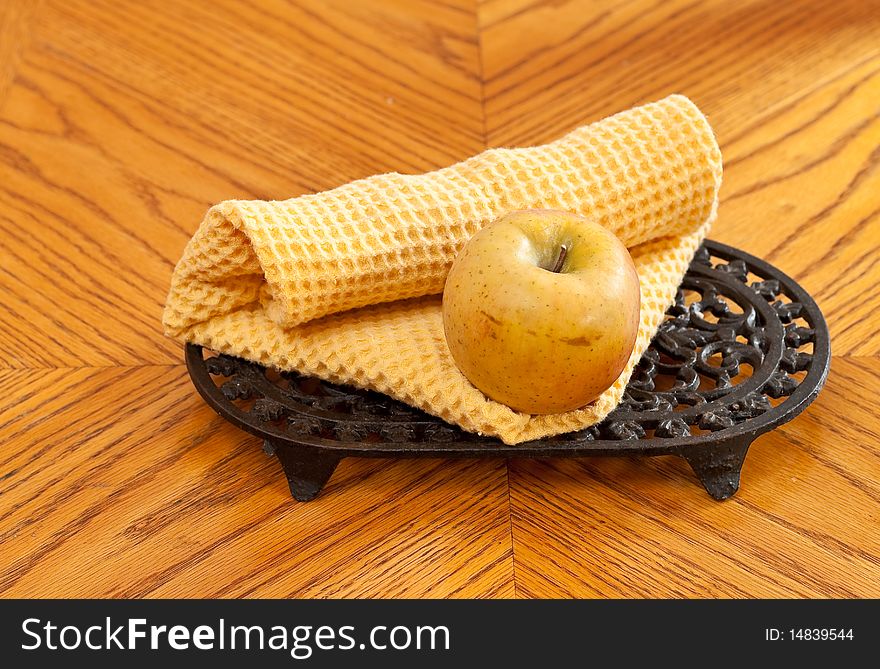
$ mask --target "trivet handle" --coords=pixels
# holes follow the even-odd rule
[[[682,447],[679,454],[687,461],[709,494],[716,500],[724,500],[733,496],[738,490],[742,467],[748,450],[756,435],[751,434],[733,436],[726,441],[714,445],[700,444]]]
[[[333,473],[341,458],[327,453],[327,451],[303,445],[292,445],[288,443],[265,439],[264,444],[264,450],[270,454],[274,453],[280,462],[287,478],[292,496],[297,500],[303,502],[313,500],[320,492]]]

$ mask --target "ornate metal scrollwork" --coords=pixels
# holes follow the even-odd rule
[[[815,302],[791,279],[761,260],[709,240],[697,253],[648,351],[637,365],[619,405],[601,424],[581,431],[517,446],[505,446],[496,440],[469,434],[439,419],[380,394],[345,387],[287,372],[279,373],[247,361],[223,355],[206,357],[198,346],[187,346],[187,363],[196,388],[213,408],[239,427],[265,438],[285,465],[294,495],[302,500],[316,495],[340,457],[493,456],[572,456],[632,454],[685,456],[711,494],[720,499],[735,493],[743,458],[752,438],[795,416],[816,396],[827,374],[830,352],[827,327]],[[290,472],[310,472],[310,481]]]

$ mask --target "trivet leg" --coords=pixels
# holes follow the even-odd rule
[[[273,453],[278,457],[287,478],[292,496],[299,501],[309,501],[315,498],[332,475],[341,458],[307,446],[298,447],[287,444],[276,444],[267,439],[264,444],[264,449],[268,453]]]
[[[725,442],[714,446],[698,445],[684,448],[681,454],[687,461],[709,494],[716,500],[724,500],[733,496],[739,488],[741,470],[750,445],[754,438],[751,434],[732,438]]]

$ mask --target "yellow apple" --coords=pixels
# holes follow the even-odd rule
[[[446,339],[454,361],[467,379],[487,396],[514,409],[531,414],[555,413],[580,408],[595,399],[619,377],[633,349],[640,320],[640,283],[629,251],[613,233],[577,214],[561,210],[516,210],[489,224],[470,239],[457,256],[448,275],[443,295],[443,320]]]

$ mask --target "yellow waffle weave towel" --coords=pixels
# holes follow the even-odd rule
[[[210,208],[175,269],[163,319],[166,335],[267,365],[379,391],[477,433],[495,436],[510,444],[584,428],[600,421],[617,405],[634,366],[650,342],[716,212],[722,168],[720,152],[707,120],[688,98],[673,96],[578,128],[555,142],[531,148],[491,149],[458,164],[422,175],[383,174],[356,181],[329,191],[281,201],[227,201]],[[511,209],[554,208],[581,212],[616,233],[632,253],[640,277],[642,294],[640,331],[630,361],[615,384],[585,408],[560,414],[529,416],[487,398],[459,372],[447,348],[443,332],[440,295],[448,269],[460,248],[477,230]]]

